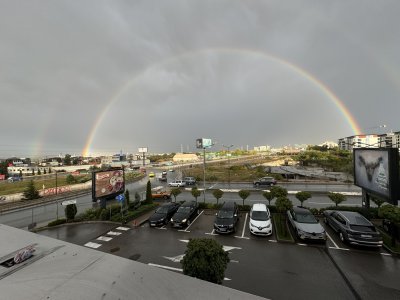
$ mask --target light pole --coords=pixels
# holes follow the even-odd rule
[[[206,149],[204,146],[203,151],[203,201],[205,204],[205,168],[206,164],[205,149]]]
[[[230,148],[234,146],[232,143],[231,145],[227,146],[225,145],[221,145],[224,147],[222,148],[227,148],[228,154],[227,153],[228,159],[228,186],[229,190],[231,186],[230,185]]]

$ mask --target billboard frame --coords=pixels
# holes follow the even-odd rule
[[[102,201],[103,200],[113,199],[117,196],[124,193],[126,184],[125,181],[125,173],[124,168],[111,168],[113,169],[104,170],[100,170],[92,172],[92,202],[97,202],[98,200]],[[122,171],[123,181],[123,185],[121,191],[108,194],[101,197],[96,197],[96,184],[97,186],[96,179],[96,175],[99,173],[114,172],[116,171]]]
[[[353,148],[353,155],[354,185],[355,185],[361,188],[370,195],[379,197],[383,199],[387,202],[394,205],[398,206],[398,199],[400,195],[400,187],[399,154],[399,150],[396,148]],[[359,179],[356,175],[356,155],[358,155],[363,151],[375,151],[386,152],[388,156],[388,178],[389,176],[388,185],[388,194],[382,193],[377,191],[360,184]]]

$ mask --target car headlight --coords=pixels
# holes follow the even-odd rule
[[[253,227],[257,227],[255,225],[250,222],[250,226]]]
[[[173,222],[174,221],[171,217],[171,222]]]
[[[269,224],[267,224],[266,228],[270,228],[271,226],[270,222]]]
[[[227,228],[233,228],[235,226],[232,224],[227,226],[229,227]]]
[[[307,233],[306,232],[299,229],[297,229],[297,231],[299,235],[303,235]]]
[[[188,219],[184,219],[183,218],[182,223],[185,223],[187,220]]]

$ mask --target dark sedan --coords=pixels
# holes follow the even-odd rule
[[[179,208],[176,213],[172,216],[171,221],[171,225],[174,227],[185,227],[190,225],[192,220],[199,214],[198,204],[194,201],[185,201]]]
[[[148,219],[150,226],[154,227],[157,226],[161,226],[167,224],[172,216],[173,216],[178,209],[179,208],[179,204],[175,203],[166,203],[157,208],[154,214]]]
[[[380,247],[383,243],[382,238],[380,234],[376,229],[373,224],[360,214],[356,212],[327,210],[324,213],[324,221],[334,230],[339,233],[339,236],[342,242],[346,242],[353,245],[357,245],[373,247]]]

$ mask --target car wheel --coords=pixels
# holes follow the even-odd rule
[[[168,196],[165,195],[165,196],[162,197],[166,200],[167,198],[168,200]]]
[[[187,226],[190,226],[191,223],[190,220],[187,220]]]
[[[259,185],[259,183],[255,183],[255,186],[258,187]]]
[[[344,243],[346,242],[345,238],[342,232],[340,232],[339,235],[340,240]]]

